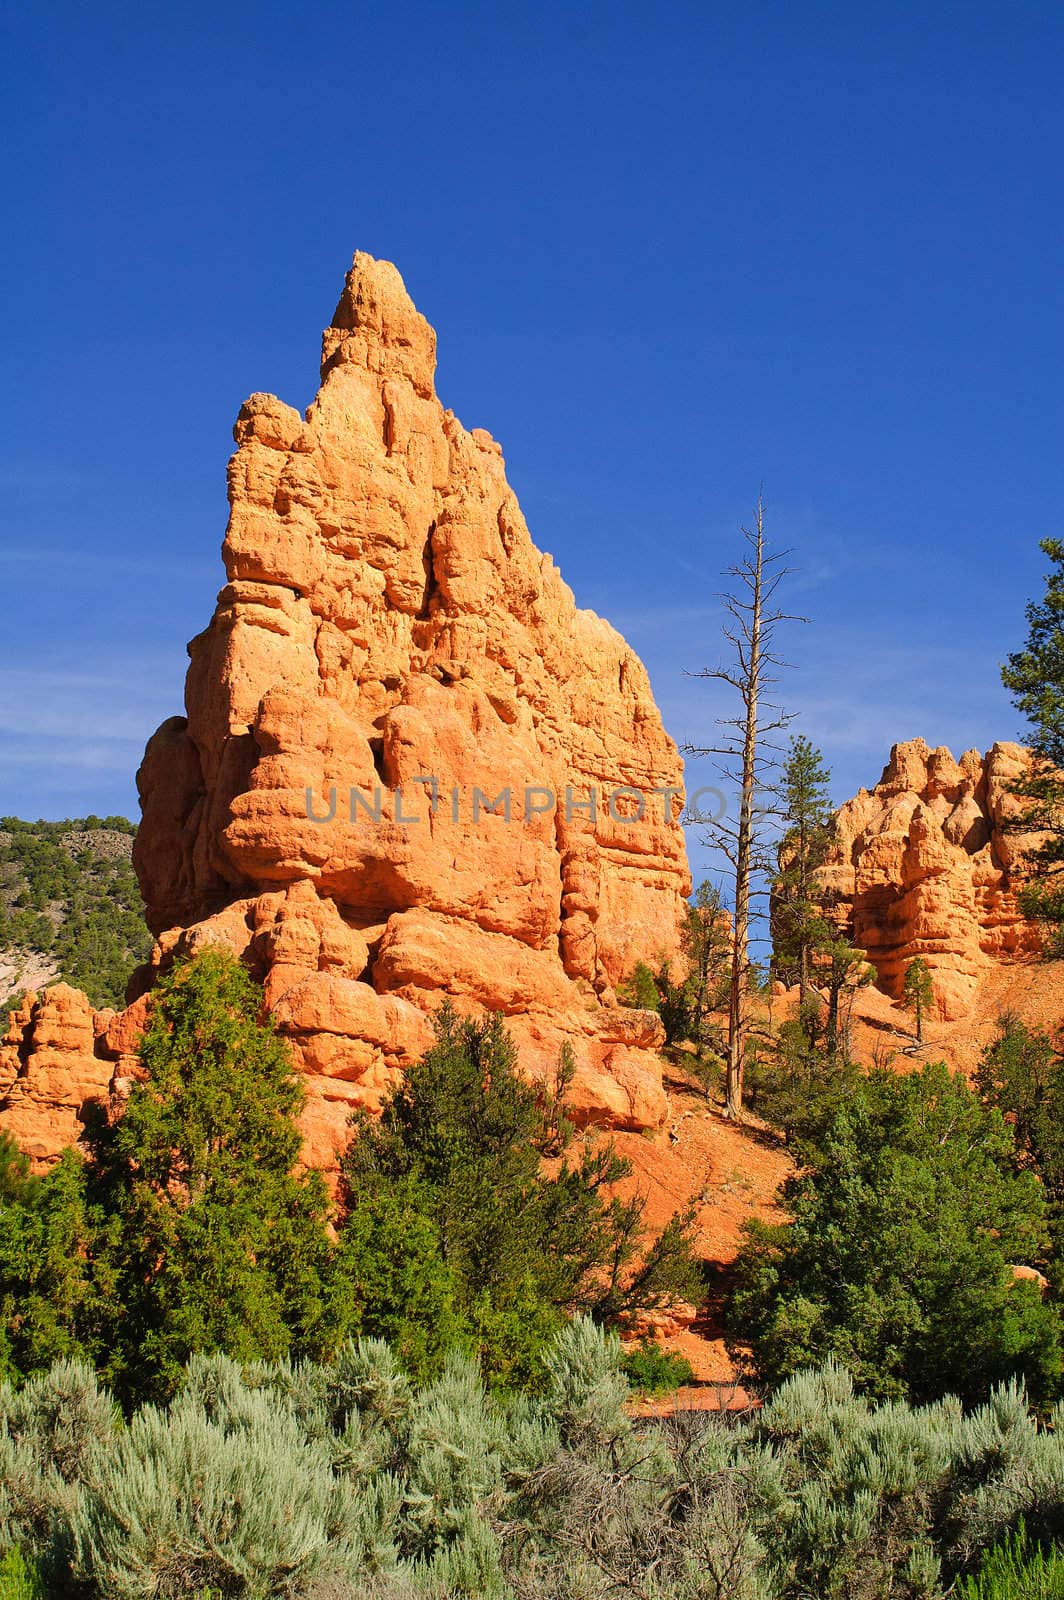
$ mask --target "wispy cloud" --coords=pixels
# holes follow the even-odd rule
[[[139,764],[145,740],[129,740],[104,737],[89,741],[73,739],[43,740],[39,738],[25,740],[0,732],[0,761],[7,772],[20,768],[24,774],[32,772],[46,774],[50,783],[57,783],[73,769],[84,772],[106,772],[117,775],[124,781],[132,776]],[[5,814],[12,814],[5,805]]]
[[[977,640],[940,641],[915,648],[860,639],[848,635],[833,639],[830,652],[805,654],[795,672],[786,672],[771,696],[798,713],[793,726],[820,746],[835,774],[836,798],[845,799],[861,785],[875,783],[894,742],[918,736],[960,751],[1017,736],[1017,719],[998,680],[995,663],[987,661]],[[684,668],[696,657],[681,639],[659,654],[651,680],[665,724],[678,742],[705,746],[716,742],[716,719],[736,715],[735,694],[717,681],[685,675]]]
[[[188,562],[175,557],[157,556],[131,556],[124,552],[105,554],[98,550],[72,550],[60,547],[30,543],[6,545],[4,549],[5,562],[57,572],[77,573],[79,584],[91,576],[113,587],[117,563],[123,576],[172,577],[190,578]],[[224,570],[219,562],[220,581],[224,581]]]
[[[0,684],[0,733],[26,743],[27,739],[143,743],[164,714],[165,692],[172,676],[156,677],[153,663],[131,660],[126,670],[119,674],[69,671],[37,671],[27,668],[6,672]]]
[[[164,672],[152,652],[112,656],[96,668],[82,670],[68,663],[43,669],[20,665],[0,676],[0,813],[35,816],[60,810],[65,815],[135,811],[134,776],[147,739],[165,717],[181,710],[180,695],[176,695],[172,662]]]

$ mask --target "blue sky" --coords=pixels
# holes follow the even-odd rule
[[[722,694],[684,674],[720,660],[718,589],[762,481],[771,537],[795,550],[790,600],[813,621],[792,634],[786,698],[833,768],[838,800],[877,778],[893,740],[919,735],[963,750],[1021,730],[998,681],[999,661],[1023,639],[1023,603],[1041,588],[1040,536],[1061,533],[1061,71],[1064,13],[1047,5],[590,4],[204,5],[12,7],[3,41],[5,396],[0,472],[5,584],[0,649],[0,814],[135,813],[134,773],[146,736],[181,705],[186,641],[207,622],[218,587],[231,423],[245,394],[265,388],[302,407],[314,394],[319,339],[355,247],[395,260],[440,337],[439,393],[464,421],[499,437],[535,540],[554,555],[580,600],[620,626],[646,660],[667,725],[679,740],[708,741]]]

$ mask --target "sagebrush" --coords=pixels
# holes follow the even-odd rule
[[[657,1423],[628,1415],[620,1343],[585,1317],[560,1330],[546,1350],[537,1394],[493,1396],[469,1358],[453,1355],[436,1381],[417,1387],[380,1340],[351,1343],[334,1363],[237,1363],[223,1355],[194,1357],[168,1407],[144,1406],[126,1423],[87,1366],[67,1361],[21,1391],[0,1387],[0,1579],[13,1600],[79,1594],[90,1600],[216,1595],[254,1600],[408,1600],[465,1596],[499,1600],[935,1600],[950,1591],[989,1600],[1021,1592],[987,1585],[1012,1566],[1057,1570],[1050,1544],[1064,1522],[1064,1414],[1039,1423],[1015,1384],[969,1414],[952,1398],[922,1408],[861,1398],[843,1369],[833,1364],[792,1378],[759,1413],[682,1415]],[[1023,1519],[1029,1545],[983,1559]]]

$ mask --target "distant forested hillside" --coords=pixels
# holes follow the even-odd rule
[[[0,1002],[10,993],[4,1012],[23,988],[60,978],[84,990],[95,1006],[121,1006],[130,971],[150,952],[151,938],[144,923],[140,893],[130,860],[135,826],[124,818],[91,816],[77,820],[27,822],[9,816],[0,820]]]

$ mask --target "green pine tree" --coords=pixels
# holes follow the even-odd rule
[[[828,998],[825,1028],[825,1045],[830,1056],[848,1053],[849,1018],[856,993],[874,980],[875,970],[868,961],[865,952],[855,947],[847,937],[833,928],[831,934],[823,938],[816,948],[816,954]]]
[[[1046,539],[1039,546],[1052,562],[1043,599],[1026,607],[1030,634],[1022,650],[1011,655],[1002,671],[1003,682],[1031,726],[1027,743],[1033,757],[1030,769],[1014,790],[1025,802],[1024,815],[1013,826],[1045,835],[1042,843],[1028,852],[1026,864],[1032,875],[1020,892],[1020,904],[1026,914],[1047,926],[1047,954],[1064,953],[1064,540]]]
[[[713,1015],[727,1004],[731,943],[730,919],[722,903],[719,887],[707,879],[700,883],[685,908],[680,930],[681,964],[675,977],[671,960],[663,960],[655,974],[645,963],[638,963],[621,996],[626,1002],[658,1011],[665,1029],[667,1044],[690,1040],[702,1051],[721,1044],[721,1028],[713,1023]]]
[[[658,1011],[660,1006],[660,995],[653,971],[645,961],[638,961],[629,978],[618,987],[618,997],[623,1004],[642,1009]]]
[[[217,1349],[243,1359],[309,1355],[325,1351],[337,1336],[329,1283],[328,1196],[320,1174],[297,1171],[302,1139],[296,1121],[304,1098],[283,1042],[260,1016],[261,993],[238,962],[218,949],[209,949],[159,983],[139,1055],[145,1078],[133,1087],[121,1119],[96,1133],[89,1169],[94,1197],[117,1231],[106,1247],[121,1310],[108,1369],[123,1397],[169,1393],[192,1352]]]
[[[792,739],[781,785],[784,830],[778,849],[778,869],[771,893],[772,973],[799,986],[799,1017],[812,1045],[821,1033],[821,1008],[826,990],[826,1017],[822,1028],[823,1047],[833,1059],[844,1046],[845,1023],[844,1002],[873,977],[865,956],[847,937],[836,911],[838,896],[818,876],[831,847],[833,815],[829,794],[830,774],[818,749],[803,736]]]
[[[903,985],[903,998],[908,1008],[912,1011],[916,1026],[917,1043],[922,1043],[924,1020],[933,1002],[933,983],[931,971],[924,957],[917,956],[907,965]]]
[[[1045,1199],[1035,1175],[1016,1171],[1014,1139],[1000,1112],[984,1107],[962,1079],[937,1063],[905,1076],[886,1070],[873,1072],[841,1108],[815,1148],[799,1148],[803,1169],[783,1185],[780,1205],[790,1220],[782,1224],[748,1223],[730,1315],[732,1336],[753,1351],[749,1363],[755,1380],[770,1386],[830,1356],[842,1362],[866,1392],[926,1401],[952,1391],[971,1401],[985,1397],[992,1385],[1018,1373],[1037,1399],[1056,1393],[1061,1374],[1060,1315],[1031,1282],[1015,1282],[1011,1266],[1040,1260],[1047,1243]]]
[[[45,1175],[30,1176],[28,1163],[5,1135],[0,1140],[0,1377],[16,1380],[31,1377],[61,1358],[75,1356],[95,1361],[108,1349],[120,1309],[116,1306],[114,1276],[107,1264],[98,1260],[101,1241],[108,1236],[108,1226],[89,1198],[85,1162],[78,1152],[68,1149]]]
[[[821,1149],[821,1141],[843,1105],[859,1092],[865,1073],[843,1050],[828,1050],[826,1038],[826,1015],[815,1000],[807,1013],[783,1021],[774,1038],[764,1040],[749,1073],[752,1107],[758,1116],[783,1131],[789,1141],[806,1148]]]
[[[408,1344],[416,1343],[399,1295],[397,1274],[413,1273],[427,1304],[440,1306],[461,1330],[461,1342],[476,1350],[495,1382],[516,1383],[533,1376],[539,1351],[566,1315],[584,1308],[602,1321],[632,1307],[657,1304],[671,1293],[696,1293],[685,1220],[676,1217],[654,1242],[646,1239],[641,1199],[621,1200],[610,1189],[631,1170],[610,1144],[585,1144],[575,1164],[563,1154],[551,1171],[544,1171],[541,1155],[558,1149],[558,1121],[553,1095],[527,1082],[517,1071],[515,1049],[499,1016],[461,1020],[448,1005],[438,1014],[436,1043],[404,1076],[377,1121],[358,1115],[351,1145],[343,1162],[345,1214],[340,1233],[341,1261],[355,1263],[352,1300],[361,1304],[361,1327],[387,1335],[397,1327]],[[417,1264],[391,1243],[405,1228],[435,1259]]]
[[[832,808],[829,794],[830,772],[824,765],[821,753],[804,735],[792,738],[781,781],[783,833],[778,850],[779,870],[774,884],[772,912],[773,966],[777,974],[793,976],[799,985],[800,1007],[805,1007],[809,997],[814,952],[826,937],[822,889],[815,874],[824,862],[830,842]]]
[[[681,929],[681,949],[686,963],[691,1015],[691,1038],[702,1047],[708,1042],[708,1026],[711,1015],[725,1005],[728,993],[731,940],[730,920],[722,902],[720,888],[710,880],[704,880],[698,885],[690,904],[686,907]]]
[[[986,1048],[976,1072],[975,1083],[985,1102],[1001,1111],[1012,1127],[1016,1146],[1018,1169],[1030,1168],[1038,1174],[1047,1196],[1053,1253],[1047,1272],[1057,1291],[1064,1287],[1064,1058],[1046,1031],[1030,1028],[1014,1016],[1007,1015],[1001,1020],[998,1037]]]

